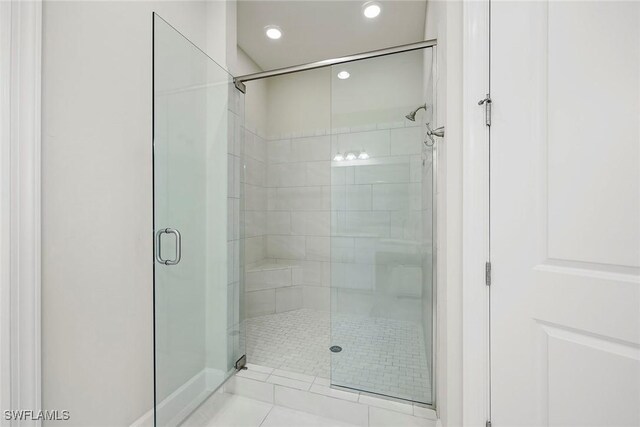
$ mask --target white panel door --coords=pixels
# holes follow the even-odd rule
[[[602,2],[493,2],[491,26],[491,90],[494,112],[491,130],[491,258],[493,265],[493,283],[491,288],[492,420],[495,427],[519,425],[584,426],[640,426],[640,2]]]

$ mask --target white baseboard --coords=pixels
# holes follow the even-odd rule
[[[209,396],[215,389],[221,385],[226,375],[221,371],[209,368],[205,368],[178,388],[157,405],[157,416],[160,421],[159,425],[166,426],[176,426],[181,422]],[[154,427],[154,409],[152,408],[133,423],[130,427]]]

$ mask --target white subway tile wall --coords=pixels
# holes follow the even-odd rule
[[[244,240],[244,255],[245,291],[244,308],[247,316],[265,315],[275,313],[276,307],[276,287],[291,286],[291,269],[255,269],[256,266],[264,264],[267,252],[267,236],[268,226],[267,203],[268,197],[266,184],[268,179],[267,158],[267,142],[253,130],[243,128],[244,141],[243,152],[244,163],[241,168],[243,172]]]
[[[329,310],[329,285],[374,291],[381,286],[376,266],[382,262],[402,262],[405,258],[411,261],[405,271],[393,272],[404,281],[421,280],[421,258],[415,256],[421,236],[422,129],[413,123],[398,122],[369,127],[318,132],[326,135],[266,140],[252,132],[245,131],[246,179],[246,238],[245,259],[252,286],[248,281],[247,293],[273,286],[273,273],[268,266],[274,264],[289,265],[292,270],[292,282],[278,281],[278,286],[304,287],[302,306]],[[331,162],[334,154],[352,152],[356,155],[365,150],[371,159],[348,162]],[[255,298],[248,298],[247,316],[262,314],[265,306]],[[403,296],[420,297],[420,286],[402,286]],[[408,240],[406,245],[390,245],[388,239]],[[280,308],[297,309],[297,305],[281,304]],[[338,264],[332,276],[331,262]]]

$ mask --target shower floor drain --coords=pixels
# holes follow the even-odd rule
[[[337,353],[342,351],[342,347],[338,346],[334,346],[336,345],[330,347],[330,349],[331,352]]]

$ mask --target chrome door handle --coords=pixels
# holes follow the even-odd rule
[[[156,248],[155,258],[157,262],[166,265],[175,265],[179,263],[181,259],[181,235],[179,231],[175,229],[170,228],[166,228],[160,230],[156,232]],[[161,253],[161,238],[162,234],[171,234],[175,235],[176,239],[176,246],[175,259],[171,260],[166,260],[162,258]]]

